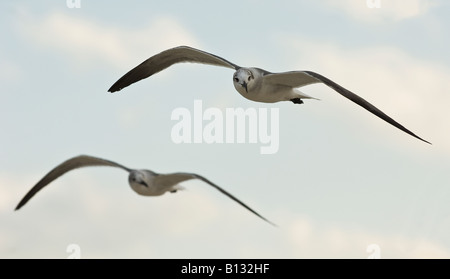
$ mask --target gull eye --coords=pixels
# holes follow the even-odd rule
[[[239,82],[239,79],[236,77],[234,77],[234,81],[237,82]]]

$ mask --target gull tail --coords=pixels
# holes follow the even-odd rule
[[[309,99],[320,100],[320,99],[313,97],[297,89],[293,89],[294,93],[299,95],[299,98],[302,99]]]

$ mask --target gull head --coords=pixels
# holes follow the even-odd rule
[[[144,171],[138,170],[132,170],[129,174],[128,181],[132,189],[139,194],[144,195],[149,191],[152,186],[149,178]]]
[[[233,81],[235,88],[242,96],[246,97],[246,93],[247,95],[252,86],[255,78],[252,70],[248,68],[240,68],[234,73],[233,77]]]

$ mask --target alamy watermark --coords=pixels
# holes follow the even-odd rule
[[[377,244],[371,244],[367,246],[366,251],[369,254],[367,258],[370,259],[380,259],[381,257],[381,250],[379,245]]]
[[[81,249],[79,245],[77,244],[70,244],[66,247],[66,251],[69,255],[68,254],[67,259],[80,259],[81,257]]]
[[[81,0],[66,0],[66,3],[67,7],[71,9],[76,8],[81,8]]]
[[[377,8],[381,8],[381,0],[366,0],[367,7],[372,9]]]
[[[178,144],[205,143],[209,144],[216,143],[225,143],[229,144],[242,143],[260,144],[260,154],[273,154],[279,151],[279,108],[248,108],[244,110],[243,108],[226,108],[224,111],[218,108],[210,107],[203,110],[203,104],[201,100],[195,100],[192,113],[188,108],[179,107],[173,110],[171,116],[171,120],[177,121],[172,128],[171,133],[171,138],[174,143]]]

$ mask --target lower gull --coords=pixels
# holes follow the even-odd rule
[[[92,166],[109,166],[123,169],[129,173],[128,182],[132,189],[138,194],[146,196],[160,196],[167,192],[174,193],[184,188],[178,183],[193,179],[198,179],[208,184],[235,201],[268,223],[275,225],[248,206],[226,191],[209,180],[204,177],[194,173],[186,173],[180,172],[168,174],[159,174],[150,170],[142,169],[130,169],[115,162],[95,157],[85,155],[81,155],[76,157],[71,158],[57,166],[44,176],[23,198],[19,203],[15,210],[19,210],[23,206],[39,191],[57,178],[70,171],[78,168]]]

